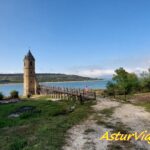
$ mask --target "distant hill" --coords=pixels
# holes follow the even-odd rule
[[[95,79],[87,77],[84,77],[76,75],[71,75],[61,74],[57,74],[51,73],[53,74],[47,73],[38,73],[40,74],[36,74],[38,82],[52,82],[67,81],[77,81],[92,80],[96,80],[96,77]],[[22,83],[23,81],[23,74],[0,74],[0,83]]]

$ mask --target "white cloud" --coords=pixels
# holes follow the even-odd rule
[[[67,72],[66,73],[70,74],[74,74],[82,76],[95,78],[100,77],[111,77],[114,73],[115,75],[115,69],[100,69],[96,68],[90,69],[92,68],[84,67],[86,68],[81,68]],[[136,68],[124,68],[125,70],[131,73],[137,73],[135,74],[140,75],[143,71],[147,71],[148,69],[146,68],[138,67]]]
[[[143,68],[145,67],[141,68],[143,67],[139,67],[135,68],[126,68],[128,69],[125,68],[128,72],[138,74],[136,75],[141,75],[141,73],[149,71],[148,70],[148,68]]]
[[[88,68],[90,69],[86,68],[83,68],[81,69],[82,68],[78,69],[67,72],[69,74],[74,74],[87,77],[93,77],[93,78],[97,77],[110,76],[114,74],[114,70],[112,69],[102,69],[92,68],[94,69]]]
[[[114,71],[113,70],[105,69],[106,70],[98,69],[90,69],[88,70],[82,70],[78,72],[78,75],[90,77],[98,77],[112,75],[114,74]]]

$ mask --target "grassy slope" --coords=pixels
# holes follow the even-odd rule
[[[145,108],[146,110],[150,112],[150,93],[140,93],[136,94],[131,98],[135,99],[135,105],[141,106]]]
[[[32,100],[28,101],[24,101],[19,103],[14,104],[0,105],[0,149],[3,150],[41,150],[48,149],[53,150],[57,150],[61,149],[61,148],[64,143],[65,135],[67,130],[74,125],[78,123],[87,117],[90,112],[90,105],[92,104],[88,103],[83,105],[78,105],[74,112],[70,113],[66,113],[69,107],[72,106],[73,102],[65,101],[57,102],[37,100]],[[14,111],[21,106],[36,106],[36,109],[42,111],[39,113],[27,113],[23,115],[18,118],[8,118],[9,114]],[[65,112],[66,114],[63,113]]]
[[[150,103],[139,103],[135,105],[140,106],[141,106],[145,108],[146,110],[150,112]]]

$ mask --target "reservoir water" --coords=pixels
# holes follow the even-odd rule
[[[60,87],[75,88],[84,88],[86,87],[90,89],[105,89],[106,87],[106,83],[107,85],[108,80],[95,80],[93,81],[80,81],[64,82],[46,82],[40,83],[41,85],[54,86]],[[0,84],[0,92],[1,92],[6,96],[8,96],[10,92],[10,91],[15,90],[17,90],[19,93],[19,95],[23,95],[23,84],[21,83],[14,83],[12,84]]]

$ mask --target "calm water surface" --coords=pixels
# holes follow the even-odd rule
[[[99,80],[95,81],[83,81],[67,82],[46,82],[40,83],[41,85],[54,86],[64,87],[71,88],[83,88],[88,87],[90,89],[105,89],[106,85],[108,81],[109,80]],[[17,84],[18,83],[14,84],[0,84],[0,93],[1,91],[4,95],[8,96],[10,92],[10,91],[15,90],[19,91],[19,94],[22,95],[23,93],[23,84],[21,83]]]

